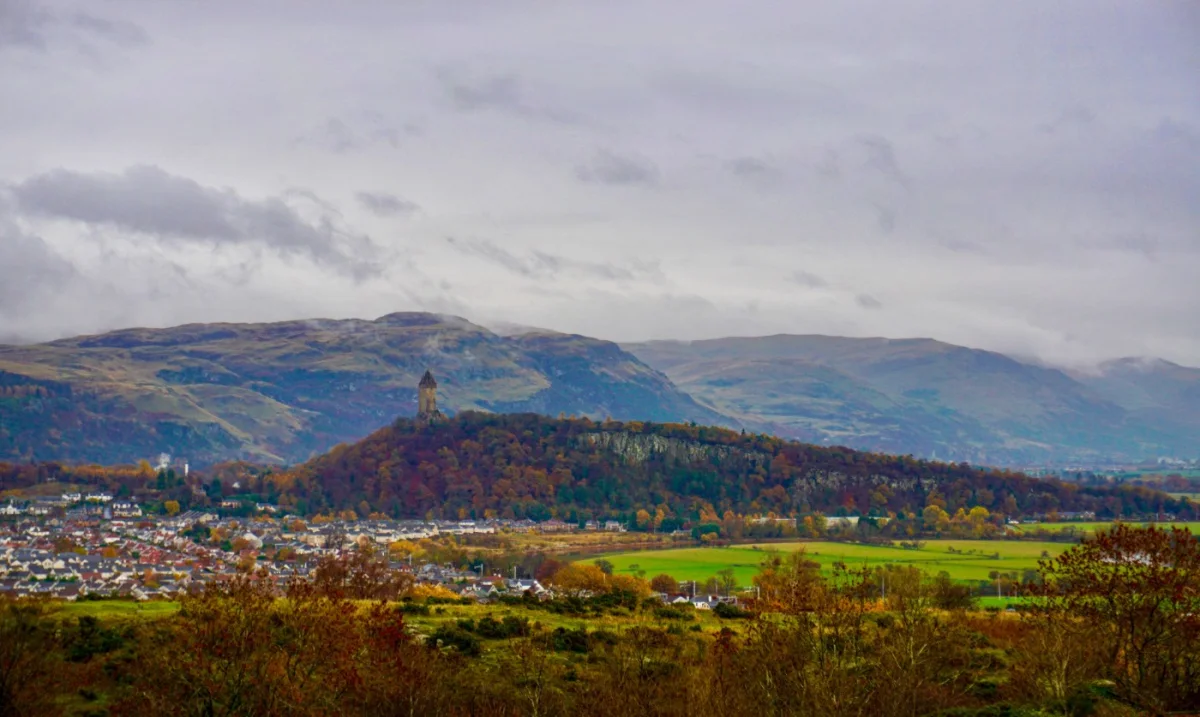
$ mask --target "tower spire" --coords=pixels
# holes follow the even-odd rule
[[[445,419],[444,415],[437,408],[437,383],[430,370],[426,370],[418,385],[418,410],[417,417],[418,421],[432,422]]]

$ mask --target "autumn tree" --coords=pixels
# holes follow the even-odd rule
[[[649,583],[651,589],[657,592],[667,594],[675,594],[679,592],[679,582],[669,574],[660,574],[652,577]]]
[[[609,584],[607,575],[597,565],[584,565],[576,563],[571,563],[562,567],[549,578],[549,583],[556,588],[570,595],[598,594],[607,592]]]
[[[1107,677],[1113,681],[1119,694],[1130,703],[1155,712],[1188,709],[1200,704],[1200,553],[1198,539],[1185,529],[1136,528],[1122,524],[1098,533],[1052,560],[1040,560],[1040,597],[1035,603],[1040,612],[1075,626],[1106,659]]]
[[[410,574],[391,569],[385,556],[377,553],[370,546],[358,548],[344,555],[324,557],[318,561],[312,583],[320,595],[357,599],[396,600],[411,587],[413,579]]]
[[[59,676],[56,657],[46,648],[52,643],[54,626],[46,617],[49,612],[49,603],[44,600],[25,598],[14,599],[0,592],[0,715],[31,715],[54,714],[55,692]]]

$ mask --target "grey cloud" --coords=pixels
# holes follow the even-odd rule
[[[870,295],[860,293],[855,298],[855,302],[859,307],[870,310],[877,310],[883,308],[883,304],[876,298]]]
[[[339,117],[331,117],[315,128],[294,138],[291,144],[313,146],[338,154],[367,149],[377,145],[385,145],[393,149],[398,149],[404,137],[420,134],[420,128],[414,123],[404,123],[397,127],[388,123],[381,117],[369,114],[361,121],[353,123]]]
[[[875,204],[877,223],[881,231],[887,234],[893,233],[896,226],[896,213],[894,209],[880,204]]]
[[[146,44],[149,40],[148,34],[139,26],[128,21],[108,19],[85,13],[75,13],[68,21],[71,26],[108,40],[115,44],[127,47],[131,47]]]
[[[21,0],[0,0],[0,47],[14,46],[41,50],[46,48],[46,32],[55,19],[51,14],[31,1]]]
[[[496,73],[482,74],[473,72],[461,66],[443,66],[435,69],[434,76],[451,108],[459,112],[470,113],[496,112],[511,115],[525,120],[546,121],[567,125],[580,123],[580,118],[574,113],[531,99],[520,77],[513,73]]]
[[[495,75],[473,79],[464,77],[446,68],[442,68],[436,74],[454,107],[459,110],[469,112],[490,109],[524,112],[525,108],[521,98],[518,80],[514,75]]]
[[[1121,234],[1116,235],[1076,241],[1077,245],[1087,249],[1097,249],[1105,251],[1114,251],[1139,255],[1149,261],[1156,261],[1160,252],[1163,248],[1163,243],[1159,238],[1142,234]]]
[[[599,150],[589,162],[577,166],[575,172],[577,178],[584,182],[621,186],[640,185],[650,186],[658,183],[659,173],[657,168],[651,161],[638,157],[619,155],[607,150]]]
[[[380,269],[374,262],[375,248],[367,237],[352,235],[336,225],[333,219],[325,215],[312,222],[302,217],[298,211],[277,196],[255,201],[242,197],[232,190],[206,187],[191,179],[172,175],[155,166],[134,166],[121,173],[80,173],[59,169],[29,178],[11,188],[20,210],[30,216],[79,222],[155,237],[161,240],[211,244],[254,245],[273,249],[285,255],[303,255],[320,264],[362,279],[379,273]]]
[[[1168,146],[1172,146],[1195,152],[1200,150],[1200,131],[1187,124],[1165,116],[1158,123],[1152,133],[1155,140]]]
[[[613,264],[578,260],[537,250],[530,252],[529,258],[524,259],[488,240],[470,240],[446,237],[447,243],[463,254],[482,258],[496,264],[513,273],[523,277],[544,279],[555,277],[563,273],[570,273],[614,281],[625,281],[634,279],[639,276],[656,273],[657,266],[640,264],[631,269]]]
[[[0,0],[0,49],[9,46],[44,51],[58,38],[73,32],[80,38],[97,38],[119,46],[130,47],[147,43],[149,39],[147,34],[139,25],[123,20],[104,18],[88,13],[61,14],[29,0]]]
[[[778,167],[761,159],[753,157],[740,157],[726,161],[725,167],[729,172],[743,180],[759,188],[765,188],[775,186],[784,179],[784,173]]]
[[[895,148],[891,141],[885,137],[872,135],[858,137],[858,142],[867,154],[864,165],[877,171],[885,177],[895,182],[906,189],[909,189],[909,179],[900,167],[895,155]]]
[[[825,179],[830,180],[840,179],[842,175],[839,154],[836,150],[826,148],[823,153],[821,160],[816,164],[816,171],[819,176]]]
[[[381,217],[391,217],[411,214],[419,210],[419,206],[413,202],[390,193],[382,192],[375,192],[361,191],[356,193],[355,197],[360,204],[371,213]]]
[[[827,280],[815,274],[801,270],[797,270],[787,278],[792,282],[808,288],[824,288],[829,285]]]
[[[49,292],[55,291],[74,278],[76,271],[72,264],[56,252],[40,237],[24,232],[13,222],[0,217],[0,316],[25,308],[40,300]]]
[[[497,264],[513,273],[528,277],[534,275],[534,269],[525,261],[487,240],[465,240],[452,237],[446,237],[447,243],[464,254],[478,256]]]
[[[1049,134],[1053,134],[1065,129],[1086,127],[1096,122],[1096,114],[1090,109],[1081,105],[1077,105],[1065,109],[1057,115],[1055,119],[1040,126],[1041,131]]]
[[[508,320],[597,335],[696,338],[751,331],[931,337],[1003,351],[1015,348],[1053,361],[1144,354],[1200,363],[1200,240],[1200,107],[1195,103],[1196,25],[1173,4],[1119,0],[939,4],[934,17],[888,0],[772,5],[748,13],[716,0],[698,0],[681,13],[626,3],[346,3],[288,2],[288,22],[260,3],[63,0],[0,0],[0,192],[17,182],[30,206],[12,221],[81,274],[68,289],[21,307],[21,325],[0,321],[0,332],[46,324],[86,332],[119,324],[371,315],[445,295]],[[350,229],[356,217],[382,222],[354,191],[410,193],[423,207],[402,232],[376,244]],[[123,168],[155,162],[177,175],[139,182]],[[162,269],[164,299],[149,302],[144,274]],[[180,285],[160,256],[186,266],[195,290]],[[886,302],[871,312],[855,301],[859,290]],[[494,238],[451,248],[444,236]],[[345,52],[312,53],[314,37]],[[352,280],[378,267],[389,281]],[[703,297],[705,308],[659,297]]]
[[[940,245],[953,252],[968,254],[986,254],[987,250],[983,246],[978,243],[966,240],[949,238],[944,238],[938,241]]]

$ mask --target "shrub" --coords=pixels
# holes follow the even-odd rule
[[[428,644],[434,646],[449,647],[466,656],[478,656],[481,651],[479,640],[469,632],[460,628],[447,625],[442,625],[428,638]]]
[[[560,627],[555,629],[551,636],[552,643],[555,650],[582,653],[587,653],[590,649],[590,642],[586,628],[579,628],[575,630],[570,630]]]
[[[696,619],[692,611],[672,606],[665,606],[654,609],[655,616],[661,619],[678,620],[691,620]]]
[[[719,603],[714,607],[714,612],[719,618],[728,619],[744,619],[752,617],[753,613],[736,605],[728,603]]]

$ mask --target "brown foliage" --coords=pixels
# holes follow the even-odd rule
[[[325,556],[318,561],[312,584],[319,594],[334,598],[389,600],[399,599],[414,583],[410,574],[390,569],[386,558],[369,547],[360,547],[346,554]]]
[[[1105,675],[1114,682],[1119,693],[1133,704],[1156,711],[1190,709],[1200,706],[1200,564],[1200,542],[1185,529],[1135,528],[1120,524],[1109,531],[1099,533],[1050,561],[1042,561],[1040,571],[1044,585],[1038,607],[1045,621],[1057,621],[1066,633],[1061,639],[1077,644],[1087,644],[1104,657]]]

